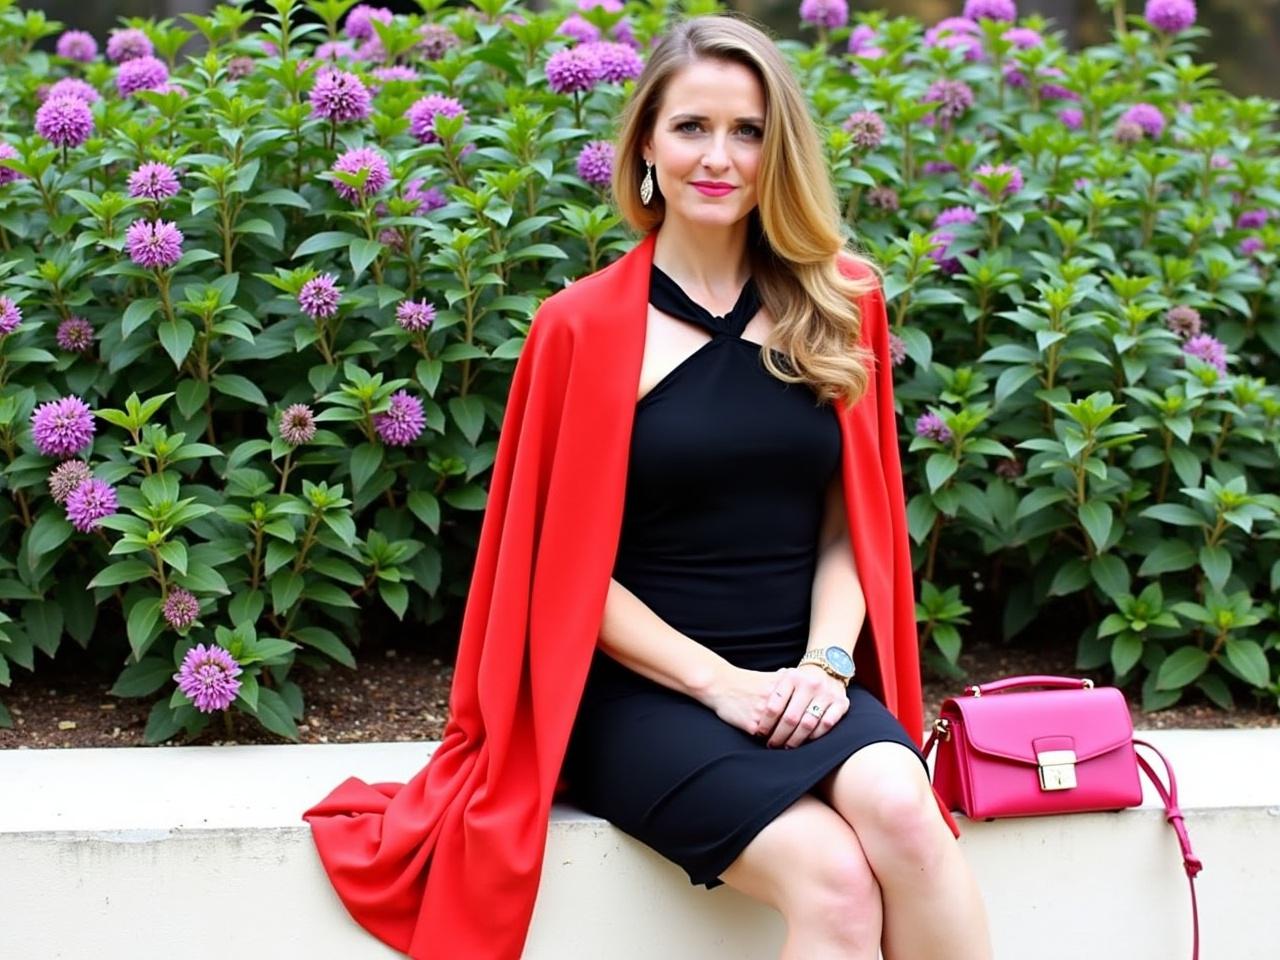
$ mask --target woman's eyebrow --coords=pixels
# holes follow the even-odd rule
[[[688,113],[681,113],[668,118],[672,121],[685,120],[692,120],[704,122],[710,119],[708,116]],[[759,125],[763,125],[764,121],[761,117],[751,116],[733,118],[735,123],[753,123]]]

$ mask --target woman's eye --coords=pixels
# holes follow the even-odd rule
[[[751,124],[745,124],[737,129],[744,131],[748,131],[748,136],[755,137],[763,136],[760,128]],[[696,121],[685,121],[677,126],[677,131],[681,132],[685,132],[688,127],[700,128],[701,124]]]

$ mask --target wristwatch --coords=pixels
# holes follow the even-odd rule
[[[855,669],[853,661],[849,653],[841,647],[833,645],[825,648],[814,648],[807,651],[797,665],[812,663],[818,665],[831,675],[842,681],[847,687],[854,675]]]

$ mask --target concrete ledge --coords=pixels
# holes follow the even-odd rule
[[[178,956],[191,960],[247,955],[313,960],[399,957],[353,923],[327,883],[299,813],[349,774],[371,781],[405,781],[424,764],[438,743],[0,751],[0,956],[10,960],[132,960]],[[1190,903],[1177,844],[1157,796],[1144,779],[1145,801],[1141,808],[1114,813],[972,822],[958,816],[964,847],[991,912],[997,957],[1003,960],[1179,960],[1190,955]],[[723,886],[711,891],[691,886],[682,871],[607,823],[559,804],[553,811],[540,893],[525,955],[528,960],[647,960],[659,954],[672,960],[777,960],[784,935],[780,915]],[[1193,845],[1207,866],[1197,880],[1205,960],[1271,960],[1280,941],[1277,866],[1280,862],[1280,730],[1162,731],[1138,732],[1163,751],[1174,767]]]

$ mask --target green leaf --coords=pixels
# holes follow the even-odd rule
[[[1252,640],[1229,640],[1224,645],[1227,659],[1231,666],[1251,685],[1264,690],[1270,686],[1270,668],[1266,654],[1259,644]]]
[[[32,527],[27,540],[27,553],[29,569],[34,570],[35,561],[51,553],[64,543],[75,530],[68,521],[52,511],[42,512]]]
[[[352,240],[349,246],[349,257],[353,272],[353,279],[358,279],[368,267],[379,255],[385,248],[383,244],[375,240],[361,239]]]
[[[483,510],[487,502],[487,493],[479,484],[470,483],[461,487],[445,491],[443,495],[444,501],[455,508],[465,510]]]
[[[158,633],[161,602],[159,598],[147,597],[135,602],[128,614],[126,625],[127,636],[135,658],[140,660],[148,649]]]
[[[295,259],[315,253],[322,252],[347,246],[351,243],[354,235],[341,231],[330,231],[312,235],[295,250],[291,259]]]
[[[159,341],[173,361],[176,368],[180,369],[189,352],[194,341],[195,330],[190,322],[179,317],[172,323],[165,322],[159,325],[157,332]]]
[[[160,300],[152,298],[145,298],[132,301],[125,310],[122,317],[122,338],[127,338],[139,327],[146,323],[150,318],[160,307]]]
[[[408,493],[407,504],[411,512],[434,533],[439,533],[440,515],[441,517],[439,502],[433,494],[425,490],[415,490]]]
[[[1190,568],[1197,562],[1197,554],[1190,544],[1180,539],[1167,539],[1160,542],[1157,547],[1147,554],[1138,571],[1138,575],[1144,577],[1153,577],[1162,573],[1179,571]]]
[[[167,542],[159,547],[157,551],[164,562],[181,573],[186,573],[188,562],[187,551],[184,543],[176,540]]]
[[[1232,558],[1230,554],[1224,547],[1204,545],[1200,548],[1198,556],[1200,566],[1215,590],[1222,591],[1232,571]]]
[[[258,693],[258,702],[255,714],[266,729],[294,741],[298,740],[300,736],[287,704],[275,690],[267,687],[260,687]]]
[[[279,571],[271,578],[271,587],[273,611],[277,615],[282,615],[288,612],[301,595],[305,582],[303,575],[299,572],[289,569]]]
[[[449,398],[447,405],[451,415],[468,442],[474,445],[477,441],[484,425],[485,413],[483,401],[479,397],[472,395],[463,397],[457,396]]]
[[[408,604],[408,590],[402,583],[380,580],[378,585],[380,595],[390,609],[402,620]]]
[[[148,657],[137,663],[128,665],[120,674],[107,694],[122,697],[134,698],[149,696],[170,680],[175,672],[173,665],[166,658],[156,657]]]
[[[55,655],[58,648],[63,630],[63,618],[62,611],[55,602],[42,600],[27,602],[22,609],[22,621],[29,637],[37,647],[51,657]]]
[[[139,560],[131,559],[118,562],[107,567],[98,573],[88,584],[88,588],[113,586],[137,581],[151,576],[153,569],[149,564]]]
[[[1195,646],[1184,646],[1166,658],[1160,665],[1155,685],[1157,690],[1166,690],[1181,689],[1199,677],[1208,666],[1210,659],[1207,652]]]
[[[266,407],[267,399],[258,386],[244,376],[230,374],[213,376],[212,388],[222,394],[244,400],[251,404]]]
[[[1117,677],[1125,675],[1140,659],[1143,651],[1143,637],[1129,631],[1125,631],[1115,638],[1112,643],[1110,655],[1112,667]]]
[[[1103,550],[1109,536],[1113,520],[1113,514],[1110,505],[1101,501],[1088,501],[1081,505],[1078,512],[1081,523],[1085,529],[1097,550]]]
[[[1094,581],[1104,593],[1114,600],[1128,593],[1130,589],[1131,579],[1127,564],[1120,558],[1111,553],[1095,556],[1090,562],[1090,573]]]
[[[356,669],[356,662],[352,653],[332,631],[318,627],[303,627],[294,631],[293,636],[303,644],[316,648],[337,662],[351,669]]]
[[[186,379],[179,382],[176,392],[176,399],[178,407],[184,417],[190,418],[203,407],[209,395],[209,387],[206,381]]]
[[[174,582],[194,592],[225,594],[230,592],[225,580],[214,568],[206,564],[189,561],[187,573],[183,574],[174,573]]]
[[[956,471],[958,464],[954,457],[947,453],[935,452],[929,458],[926,464],[926,475],[931,493],[936,492]]]
[[[162,699],[157,701],[151,709],[144,732],[144,741],[149,744],[153,744],[165,741],[182,729],[182,725],[178,711],[169,706],[168,702]]]
[[[352,451],[350,464],[353,492],[357,492],[377,471],[382,464],[383,456],[383,448],[379,445],[365,442],[359,445]]]
[[[1200,513],[1185,505],[1166,503],[1151,506],[1140,512],[1139,516],[1152,518],[1167,523],[1184,526],[1199,526],[1206,525],[1207,521]]]

